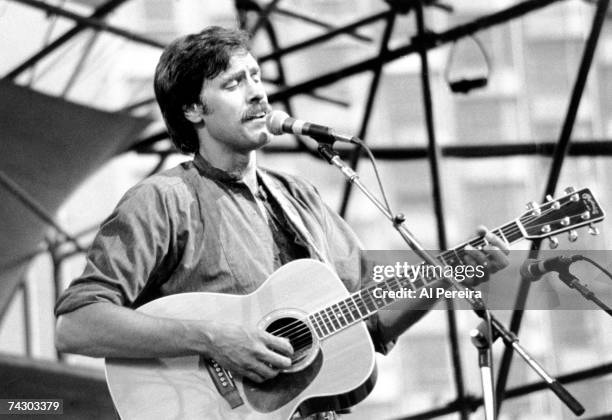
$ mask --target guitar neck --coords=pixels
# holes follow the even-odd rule
[[[401,298],[388,296],[397,296],[398,293],[375,293],[375,289],[390,292],[400,292],[406,290],[411,290],[418,294],[420,290],[424,288],[437,279],[424,276],[423,274],[417,275],[413,272],[414,276],[410,278],[402,277],[394,277],[369,286],[352,294],[347,298],[309,315],[309,320],[320,339],[330,336],[374,314],[383,308],[392,304]],[[483,247],[486,243],[482,237],[476,237],[436,256],[437,260],[444,266],[452,266],[462,264],[465,253],[465,248],[468,244],[477,249]],[[525,237],[520,218],[491,231],[496,235],[509,244],[517,242]]]

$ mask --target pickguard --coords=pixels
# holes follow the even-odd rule
[[[323,353],[319,350],[317,355],[311,364],[303,370],[292,373],[281,373],[275,377],[260,384],[251,381],[246,378],[243,379],[243,387],[246,398],[252,407],[260,412],[267,413],[277,410],[292,400],[305,390],[318,374],[323,363]]]

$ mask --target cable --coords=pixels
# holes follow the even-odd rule
[[[612,273],[611,273],[602,266],[593,260],[587,257],[581,255],[577,255],[575,260],[583,260],[588,262],[592,264],[598,268],[603,272],[611,279],[612,279]]]
[[[392,210],[386,195],[381,179],[377,166],[376,160],[372,153],[370,149],[360,138],[354,137],[354,139],[357,143],[366,153],[368,157],[372,164],[372,165],[378,185],[380,191],[387,211],[392,215],[396,214]]]

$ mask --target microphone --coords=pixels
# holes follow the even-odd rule
[[[538,280],[542,275],[552,271],[561,273],[567,271],[571,264],[576,261],[582,259],[582,256],[578,255],[574,255],[572,256],[560,256],[543,259],[529,259],[525,260],[520,269],[520,275],[524,278],[530,280]]]
[[[359,140],[355,137],[339,133],[329,127],[308,122],[290,117],[286,112],[275,110],[268,114],[266,122],[266,126],[269,132],[274,135],[280,135],[284,133],[305,135],[313,138],[320,143],[332,144],[336,141],[348,143],[359,144]]]

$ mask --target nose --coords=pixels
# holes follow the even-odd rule
[[[248,83],[247,94],[247,101],[250,103],[258,103],[262,101],[266,96],[265,90],[262,83],[253,79],[249,77]]]

